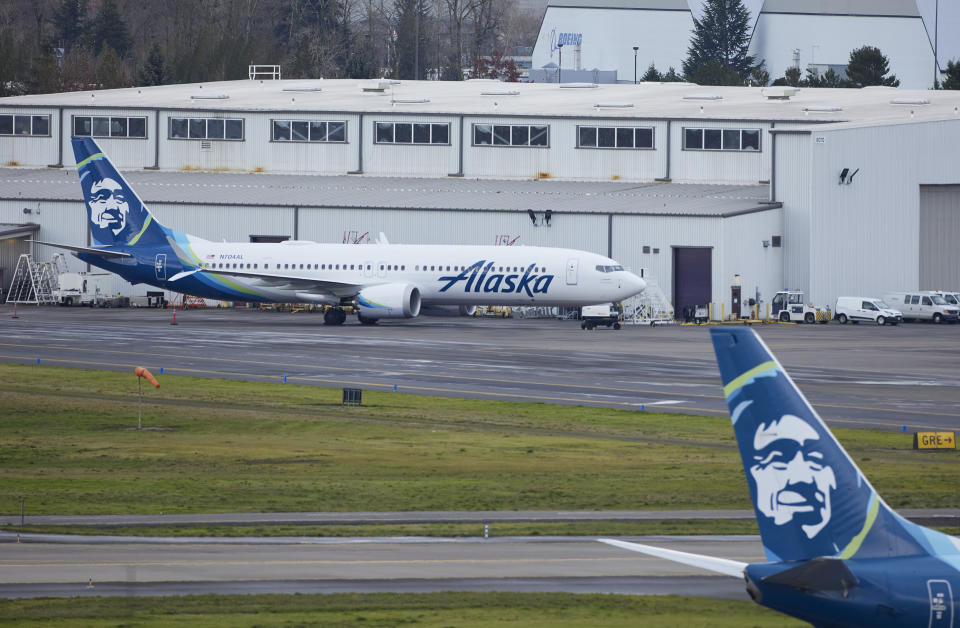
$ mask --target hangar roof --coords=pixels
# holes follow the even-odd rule
[[[875,16],[894,17],[920,17],[916,0],[831,0],[827,2],[812,3],[808,0],[764,0],[760,11],[764,13],[783,13],[825,15]],[[676,10],[691,11],[689,0],[549,0],[547,7],[598,9],[663,10]],[[695,5],[700,4],[695,0],[691,0]]]
[[[318,113],[389,113],[393,115],[472,115],[476,116],[596,119],[786,121],[813,125],[818,122],[851,122],[858,125],[948,119],[955,119],[960,102],[960,90],[910,90],[878,87],[859,89],[801,89],[787,100],[772,99],[782,88],[700,86],[686,83],[592,84],[503,83],[486,79],[460,82],[428,81],[383,81],[317,80],[250,81],[246,80],[0,98],[0,109],[9,111],[11,107],[81,107],[228,112],[275,112],[287,115]],[[928,102],[914,106],[892,103],[896,100]],[[385,91],[363,91],[384,85]]]
[[[523,211],[530,209],[539,212],[549,209],[559,213],[586,213],[726,217],[781,207],[778,203],[769,204],[769,188],[765,185],[746,185],[556,181],[531,181],[451,178],[435,179],[225,173],[202,173],[130,171],[124,174],[145,203],[183,203],[212,206],[266,206],[432,210]],[[73,169],[60,170],[3,168],[0,172],[0,200],[34,203],[38,201],[80,201],[79,183]]]

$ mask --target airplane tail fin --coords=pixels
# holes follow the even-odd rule
[[[94,243],[98,245],[115,245],[123,247],[130,247],[140,244],[159,244],[167,241],[164,228],[153,217],[140,199],[91,137],[73,137],[72,143]]]
[[[770,562],[806,560],[822,556],[845,558],[929,553],[932,549],[928,533],[939,534],[903,520],[884,503],[757,334],[752,329],[722,327],[711,330],[712,340],[765,551]]]

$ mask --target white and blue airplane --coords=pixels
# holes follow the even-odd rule
[[[610,258],[579,250],[537,247],[418,245],[352,245],[291,241],[279,243],[212,242],[162,226],[91,138],[71,138],[94,246],[84,247],[44,242],[39,243],[71,250],[79,259],[118,275],[133,284],[146,284],[188,295],[230,301],[314,303],[331,306],[324,315],[324,324],[341,325],[347,318],[342,306],[354,306],[360,322],[367,325],[386,318],[411,318],[423,314],[470,315],[477,305],[579,306],[620,301],[644,291],[645,281]]]
[[[897,627],[952,628],[960,624],[957,614],[960,598],[960,539],[907,521],[886,505],[755,332],[741,328],[716,328],[711,335],[767,561],[754,564],[603,538],[604,543],[743,579],[749,596],[757,603],[809,622],[818,628]]]

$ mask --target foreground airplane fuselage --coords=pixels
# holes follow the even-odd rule
[[[350,245],[292,241],[277,243],[212,242],[165,227],[158,222],[91,138],[72,138],[94,247],[56,245],[72,250],[81,260],[117,274],[133,284],[142,283],[193,296],[231,301],[320,303],[333,306],[352,305],[358,309],[362,323],[384,318],[409,318],[419,315],[421,308],[461,308],[479,305],[514,305],[577,306],[620,301],[643,291],[646,282],[609,258],[580,250],[538,247],[419,245]],[[334,316],[326,322],[344,322]]]
[[[610,544],[745,579],[749,595],[760,604],[807,621],[819,627],[897,627],[954,628],[960,623],[960,539],[904,520],[882,500],[756,333],[744,328],[722,328],[710,330],[735,433],[768,563],[750,564],[616,540],[603,540]]]

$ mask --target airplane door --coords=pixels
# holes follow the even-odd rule
[[[165,281],[167,277],[166,276],[166,254],[157,254],[155,260],[155,269],[156,279],[160,281]]]
[[[953,599],[950,584],[947,580],[928,580],[927,584],[930,602],[930,611],[929,628],[952,628],[953,624]]]
[[[578,281],[578,268],[579,260],[575,258],[567,260],[566,269],[566,285],[577,285]]]

